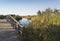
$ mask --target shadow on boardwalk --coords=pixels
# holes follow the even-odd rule
[[[3,28],[5,29],[1,28],[0,31],[0,41],[18,41],[17,37],[17,33],[16,32],[14,29],[9,29],[11,28],[7,29]]]

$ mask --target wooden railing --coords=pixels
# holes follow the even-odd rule
[[[10,24],[14,27],[12,28],[17,30],[15,31],[17,31],[19,35],[19,39],[21,40],[22,32],[23,34],[23,29],[24,27],[15,19],[11,16],[9,15],[7,15],[6,18],[9,23],[12,23]]]

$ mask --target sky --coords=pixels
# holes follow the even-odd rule
[[[3,14],[4,15],[9,14],[22,15],[22,16],[29,15],[36,15],[38,10],[42,10],[41,11],[46,9],[47,8],[51,8],[52,9],[56,8],[60,9],[60,0],[0,0],[0,15]]]

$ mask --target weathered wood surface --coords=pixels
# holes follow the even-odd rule
[[[14,29],[13,28],[10,23],[7,22],[6,19],[0,19],[0,41],[18,41],[17,34],[16,30]]]

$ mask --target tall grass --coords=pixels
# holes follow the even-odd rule
[[[22,38],[22,41],[60,41],[60,16],[59,16],[60,14],[58,15],[58,14],[50,14],[49,16],[44,15],[37,17],[37,19],[34,22],[31,23],[26,28],[25,27],[22,34],[22,37],[21,37]],[[43,18],[44,20],[42,20]],[[42,21],[44,21],[42,22]],[[42,20],[42,21],[41,20]]]

